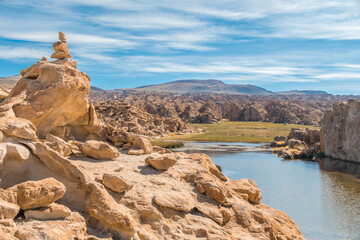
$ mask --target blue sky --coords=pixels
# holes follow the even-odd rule
[[[360,0],[354,0],[223,0],[180,0],[176,1],[164,0],[100,0],[66,0],[58,1],[28,0],[0,0],[0,76],[15,75],[44,56],[49,57],[53,51],[52,42],[57,41],[58,31],[64,32],[67,38],[71,54],[78,63],[78,68],[88,74],[92,80],[92,85],[107,89],[131,87],[165,82],[180,79],[218,79],[230,84],[252,84],[275,91],[297,89],[310,89],[323,90],[337,94],[360,94]]]

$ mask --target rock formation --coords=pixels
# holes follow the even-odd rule
[[[321,137],[322,149],[326,156],[339,159],[360,163],[360,150],[359,146],[360,140],[360,102],[351,99],[346,102],[338,103],[333,105],[333,109],[325,112],[322,120],[321,121],[321,129],[322,133]]]
[[[274,148],[273,152],[283,158],[288,159],[302,159],[313,160],[313,161],[317,160],[315,157],[324,155],[320,147],[320,137],[321,133],[320,130],[315,129],[303,128],[292,128],[288,136],[287,137],[283,136],[279,136],[275,137],[273,142],[270,144]]]
[[[86,74],[77,70],[75,61],[62,59],[51,62],[41,61],[22,71],[22,78],[0,105],[0,237],[6,239],[95,239],[99,238],[118,239],[255,239],[303,239],[301,232],[287,215],[262,203],[260,190],[252,180],[232,181],[220,172],[208,156],[201,154],[172,153],[158,148],[153,148],[147,138],[101,122],[97,118],[94,106],[88,103],[87,95],[89,91],[90,80]]]
[[[51,55],[51,58],[60,59],[72,58],[72,56],[70,55],[67,43],[67,41],[64,34],[61,32],[59,32],[59,40],[61,41],[56,42],[53,44],[53,48],[55,52]],[[45,57],[44,61],[46,59]]]

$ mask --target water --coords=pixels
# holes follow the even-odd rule
[[[262,202],[288,214],[301,230],[305,238],[312,240],[347,240],[360,239],[360,178],[360,164],[350,164],[335,160],[323,159],[320,163],[292,160],[293,161],[283,160],[273,155],[265,145],[257,144],[233,143],[186,143],[184,148],[177,149],[178,151],[193,152],[202,152],[208,154],[215,164],[220,165],[224,174],[233,180],[244,178],[254,179],[261,190],[263,197]],[[349,174],[340,173],[335,171],[341,171]]]

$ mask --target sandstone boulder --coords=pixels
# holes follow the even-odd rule
[[[24,213],[26,219],[49,220],[60,219],[65,218],[71,215],[71,210],[68,208],[66,206],[54,203],[51,203],[48,207],[44,207],[36,209],[26,210],[25,209]]]
[[[166,170],[174,165],[177,161],[176,157],[172,155],[167,155],[165,156],[159,157],[157,158],[153,156],[150,156],[146,158],[145,162],[152,166],[154,168],[158,170]]]
[[[124,192],[130,189],[131,187],[131,185],[123,178],[119,176],[110,175],[108,174],[104,174],[102,178],[103,185],[115,192],[120,193]]]
[[[104,142],[102,142],[95,140],[88,140],[90,141],[86,141],[82,148],[83,153],[88,156],[97,159],[112,159],[117,158],[120,154],[116,148]]]
[[[59,127],[63,127],[69,125],[89,125],[89,106],[87,97],[90,89],[90,78],[84,73],[77,70],[76,62],[68,59],[63,59],[52,62],[40,61],[26,69],[21,71],[22,77],[8,95],[3,104],[10,104],[15,116],[21,118],[29,120],[33,123],[36,128],[37,134],[40,138],[44,138],[46,134]],[[28,125],[27,132],[34,130],[34,127]],[[2,130],[4,124],[0,124],[0,130]],[[22,104],[14,104],[15,100]],[[32,135],[26,138],[34,139]],[[22,124],[27,122],[18,120]]]
[[[22,183],[16,185],[10,188],[9,189],[17,193],[17,202],[21,209],[25,210],[37,208],[41,207],[45,207],[59,199],[65,194],[66,188],[62,183],[58,181],[53,178],[47,178],[42,180],[36,181],[29,181]]]
[[[105,228],[109,228],[117,232],[121,236],[126,239],[130,239],[135,233],[136,225],[135,221],[129,211],[126,207],[118,203],[109,195],[105,189],[101,189],[96,186],[91,184],[89,187],[89,191],[88,195],[86,199],[85,206],[88,213],[93,217],[97,219],[103,224]]]
[[[9,190],[0,189],[0,219],[4,218],[7,219],[12,219],[17,215],[20,210],[20,208],[17,204],[17,196],[16,192]]]

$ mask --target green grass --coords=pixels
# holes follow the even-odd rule
[[[151,140],[151,142],[153,146],[157,146],[168,149],[171,149],[183,147],[185,145],[181,142],[169,141],[155,140]]]
[[[272,142],[275,136],[287,136],[292,128],[307,128],[320,129],[319,127],[291,124],[286,125],[282,124],[263,122],[237,122],[224,121],[214,124],[191,124],[191,125],[202,128],[206,129],[207,133],[195,134],[181,135],[169,136],[162,139],[163,140],[197,141],[220,142],[244,142],[253,143],[268,142]]]

